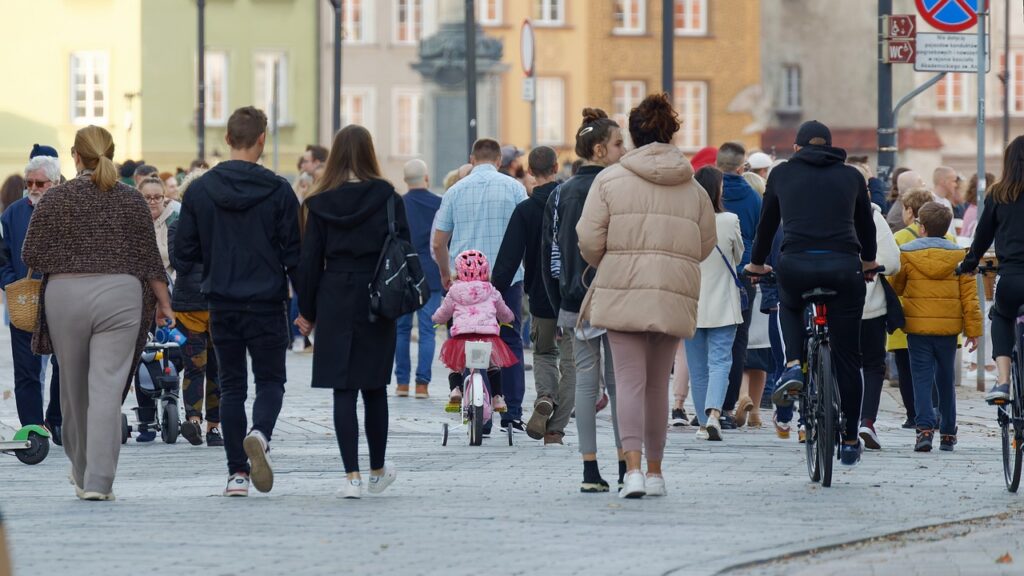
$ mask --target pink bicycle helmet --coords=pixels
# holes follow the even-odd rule
[[[468,250],[459,254],[456,258],[455,263],[455,267],[458,279],[463,282],[474,281],[489,281],[489,264],[485,255],[481,252],[477,250]]]

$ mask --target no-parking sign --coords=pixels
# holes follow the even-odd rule
[[[960,32],[968,29],[977,24],[977,14],[979,3],[983,0],[915,0],[918,11],[924,20],[936,29],[948,32]]]

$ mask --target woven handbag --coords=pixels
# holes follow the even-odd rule
[[[32,278],[32,271],[30,268],[26,277],[11,283],[6,288],[7,305],[11,324],[22,331],[33,332],[37,329],[39,303],[42,280]]]

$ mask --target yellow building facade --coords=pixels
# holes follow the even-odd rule
[[[648,94],[661,91],[661,46],[662,0],[477,0],[481,11],[479,19],[486,33],[504,40],[504,59],[511,67],[503,79],[501,110],[502,140],[527,149],[531,142],[530,104],[522,99],[522,73],[520,64],[521,28],[523,20],[530,19],[536,39],[537,144],[551,145],[570,158],[583,107],[601,107],[624,126],[629,110]],[[674,0],[674,100],[684,125],[675,143],[688,152],[734,140],[754,149],[760,144],[759,132],[752,126],[761,82],[760,34],[760,3],[749,0]]]

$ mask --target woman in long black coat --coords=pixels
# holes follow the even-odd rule
[[[396,323],[382,318],[370,322],[369,286],[388,231],[387,205],[389,199],[395,198],[395,216],[399,235],[409,241],[409,232],[402,200],[391,184],[382,178],[370,133],[361,126],[349,125],[335,136],[324,176],[304,202],[304,230],[299,286],[300,329],[307,334],[316,326],[316,342],[313,361],[313,387],[334,389],[334,422],[347,479],[338,494],[345,498],[359,498],[363,489],[358,460],[358,423],[356,401],[360,390],[363,396],[365,429],[370,455],[371,474],[368,489],[372,493],[382,492],[397,477],[393,465],[385,462],[388,426],[387,385],[390,380],[396,343]]]

